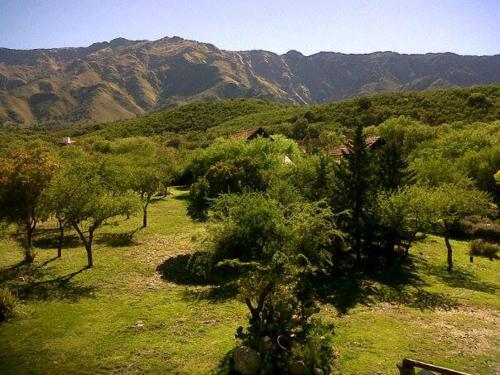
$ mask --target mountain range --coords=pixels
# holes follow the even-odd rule
[[[173,37],[166,37],[155,41],[133,41],[121,38],[107,42],[95,43],[87,47],[26,50],[0,49],[0,124],[13,124],[24,127],[39,125],[59,126],[84,122],[107,122],[127,118],[193,101],[241,97],[257,97],[298,104],[307,104],[329,102],[353,96],[389,91],[423,90],[456,86],[461,87],[500,82],[500,55],[488,56],[464,56],[451,53],[403,54],[392,52],[378,52],[367,54],[348,54],[324,52],[306,56],[294,50],[281,55],[262,50],[242,51],[226,51],[209,44]]]

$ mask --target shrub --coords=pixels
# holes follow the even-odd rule
[[[296,203],[284,206],[276,200],[262,194],[253,193],[238,195],[226,195],[216,200],[214,207],[214,218],[219,221],[211,230],[211,241],[214,264],[230,259],[236,259],[243,262],[255,262],[263,264],[269,262],[276,252],[280,251],[291,256],[303,255],[313,267],[323,272],[331,268],[333,251],[342,247],[343,235],[335,226],[333,213],[323,201],[311,203]]]
[[[469,245],[470,249],[470,256],[476,256],[488,258],[491,260],[499,258],[498,254],[500,251],[500,245],[492,243],[487,242],[483,240],[478,239],[478,240],[471,241]]]
[[[209,185],[207,179],[204,177],[200,177],[195,183],[191,185],[189,196],[189,204],[187,209],[190,216],[195,219],[204,220],[207,218],[208,212],[209,206],[210,208],[208,193],[209,195]]]
[[[190,193],[190,203],[188,211],[191,215],[196,218],[202,219],[207,217],[207,211],[210,205],[209,200],[225,193],[239,193],[245,190],[252,191],[261,191],[265,189],[267,185],[266,180],[261,172],[257,163],[248,157],[238,157],[232,160],[221,161],[210,167],[204,176],[198,179],[196,183],[192,185]]]
[[[333,327],[326,327],[312,317],[320,310],[314,300],[309,274],[312,270],[303,257],[289,257],[278,251],[267,266],[260,267],[244,284],[243,293],[249,312],[248,326],[244,328],[240,326],[237,331],[236,337],[241,340],[241,346],[235,351],[234,360],[235,369],[240,369],[237,352],[242,351],[253,354],[255,359],[253,369],[265,374],[311,373],[332,373],[335,356],[332,344],[332,335]]]
[[[0,322],[6,321],[12,317],[13,313],[17,300],[15,296],[11,292],[8,288],[0,289]]]
[[[481,239],[492,242],[500,242],[500,224],[497,223],[486,218],[474,217],[468,217],[460,222],[460,224],[457,229],[458,234],[464,233],[466,237],[476,239]]]
[[[284,243],[287,236],[287,227],[285,226],[283,210],[279,203],[258,193],[250,193],[241,195],[229,195],[223,196],[216,201],[214,208],[215,215],[221,222],[213,228],[212,235],[213,257],[215,263],[227,259],[238,259],[245,262],[270,259],[275,250]]]
[[[468,106],[472,107],[481,108],[486,108],[492,106],[492,101],[486,96],[482,93],[471,93],[468,97],[466,102]]]
[[[242,192],[244,188],[251,190],[259,191],[265,189],[266,185],[265,179],[261,172],[258,164],[249,157],[239,157],[234,159],[220,162],[210,167],[205,176],[209,184],[209,196],[213,198],[224,193],[235,193]]]

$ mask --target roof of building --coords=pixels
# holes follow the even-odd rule
[[[366,147],[369,149],[374,149],[379,147],[385,144],[385,140],[382,137],[378,136],[370,136],[365,139]],[[341,145],[336,149],[333,151],[333,155],[336,156],[340,157],[349,153],[349,149],[350,141],[347,142]]]
[[[271,137],[269,133],[264,129],[262,127],[258,127],[260,128],[247,129],[233,134],[233,138],[244,139],[250,140],[259,137],[269,138]]]

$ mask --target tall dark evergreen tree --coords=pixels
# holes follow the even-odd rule
[[[408,170],[408,165],[402,152],[401,145],[392,142],[387,144],[380,150],[378,160],[378,168],[377,168],[380,187],[385,190],[391,192],[395,191],[404,184],[410,182],[412,178]]]
[[[372,191],[375,187],[375,172],[372,160],[373,156],[367,148],[362,126],[357,125],[352,141],[348,142],[347,149],[335,167],[335,180],[332,195],[332,205],[337,213],[342,213],[340,216],[340,226],[343,231],[347,233],[351,248],[355,252],[357,261],[361,260],[362,247],[364,240],[368,238],[370,234],[370,212],[373,200],[371,194]]]

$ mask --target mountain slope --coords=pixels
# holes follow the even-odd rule
[[[241,97],[263,97],[296,104],[322,103],[358,95],[388,91],[417,90],[500,82],[500,56],[461,56],[449,53],[440,54],[408,55],[386,52],[358,55],[323,52],[307,57],[295,51],[280,55],[265,51],[229,51],[221,50],[212,45],[175,37],[151,41],[131,41],[120,38],[110,42],[96,43],[88,47],[34,50],[20,50],[0,49],[0,123],[14,123],[28,126],[40,123],[57,125],[78,122],[103,122],[129,118],[152,111],[191,101]]]

